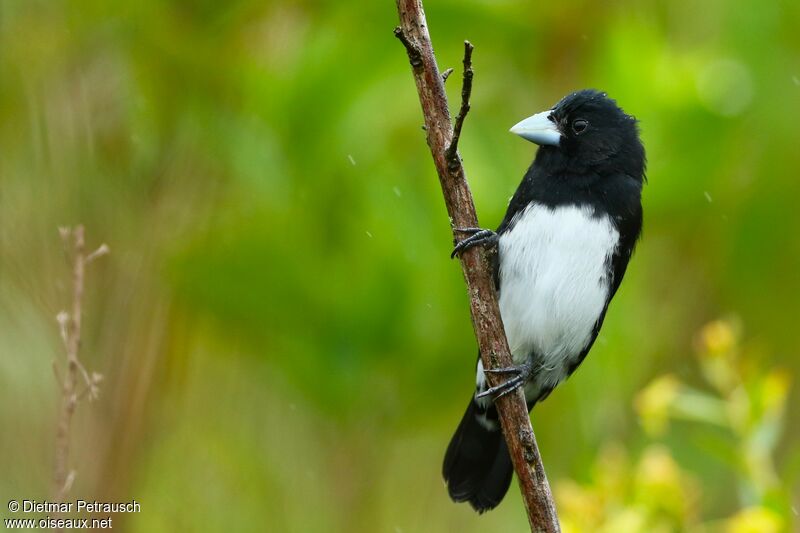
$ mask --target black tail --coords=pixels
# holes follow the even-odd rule
[[[480,513],[492,509],[498,505],[508,490],[512,478],[513,468],[494,406],[490,404],[488,410],[476,404],[474,398],[470,403],[448,447],[443,464],[443,474],[451,498],[457,502],[468,501],[474,509]]]

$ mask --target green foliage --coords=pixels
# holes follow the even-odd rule
[[[704,510],[710,506],[700,477],[680,465],[674,457],[681,454],[678,445],[648,442],[635,461],[620,444],[608,445],[597,457],[588,483],[581,484],[568,480],[557,483],[557,496],[565,531],[601,531],[652,532],[687,531],[696,532],[725,531],[730,533],[787,531],[794,519],[790,498],[791,488],[777,473],[775,454],[785,424],[789,379],[785,371],[765,370],[755,365],[752,350],[741,343],[737,321],[718,320],[703,326],[696,340],[697,363],[706,388],[697,390],[670,374],[656,378],[637,395],[635,404],[645,433],[653,439],[664,439],[671,423],[692,424],[715,447],[708,449],[707,457],[730,467],[737,489],[739,510],[727,518],[711,517]],[[721,436],[717,428],[725,429]]]

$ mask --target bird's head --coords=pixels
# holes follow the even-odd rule
[[[643,179],[645,160],[644,149],[641,143],[636,119],[623,111],[605,92],[588,89],[569,94],[552,108],[525,119],[512,127],[510,131],[542,147],[541,152],[550,152],[562,158],[574,168],[584,167],[588,170],[598,171],[609,170],[626,172],[638,179]]]

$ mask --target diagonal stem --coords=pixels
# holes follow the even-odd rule
[[[475,207],[460,158],[457,152],[458,140],[469,105],[472,84],[471,45],[465,43],[464,80],[461,109],[455,123],[457,132],[453,129],[442,77],[437,66],[421,0],[396,0],[401,25],[395,30],[395,34],[405,47],[408,54],[423,113],[428,144],[435,164],[454,235],[458,228],[479,228]],[[516,390],[496,402],[509,452],[517,475],[531,530],[551,533],[560,531],[558,519],[522,391]],[[486,252],[478,246],[460,255],[462,270],[468,288],[471,316],[484,368],[489,369],[513,366],[499,311],[497,297]],[[487,374],[490,385],[497,385],[503,380],[494,374]]]

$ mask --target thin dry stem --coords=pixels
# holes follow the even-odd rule
[[[470,109],[470,102],[472,87],[472,82],[474,74],[472,67],[472,62],[471,58],[474,47],[469,41],[464,41],[463,75],[461,101],[461,106],[457,115],[453,129],[452,139],[446,151],[446,155],[449,167],[455,167],[461,164],[457,150],[464,121]]]
[[[90,399],[96,398],[98,391],[98,384],[103,377],[95,373],[90,375],[78,357],[80,352],[85,269],[87,264],[98,257],[108,253],[108,247],[104,244],[87,256],[85,250],[84,228],[81,224],[72,229],[64,227],[58,229],[72,259],[72,299],[70,312],[62,311],[56,317],[65,348],[67,368],[63,374],[59,370],[57,362],[53,361],[53,369],[62,394],[60,411],[57,424],[53,481],[53,497],[55,502],[62,502],[73,483],[76,475],[75,471],[69,469],[70,440],[71,424],[78,401],[88,393]],[[81,380],[85,385],[85,389],[78,391]]]

